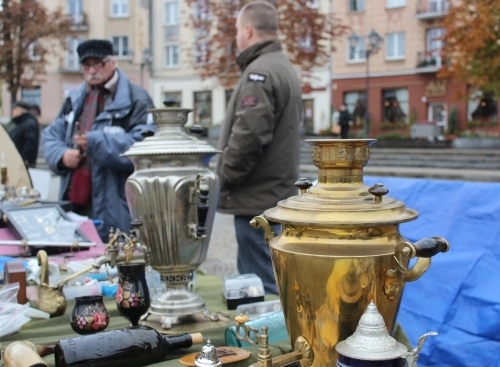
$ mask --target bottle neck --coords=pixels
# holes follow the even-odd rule
[[[183,335],[167,336],[163,336],[163,348],[165,352],[168,352],[174,350],[191,347],[193,343],[193,341],[190,334],[181,334]]]

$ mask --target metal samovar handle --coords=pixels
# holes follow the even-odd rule
[[[257,228],[262,228],[264,232],[264,237],[265,241],[269,244],[272,239],[276,237],[275,233],[273,232],[271,227],[269,223],[262,214],[253,218],[249,223],[252,227]]]
[[[300,361],[301,366],[306,367],[311,366],[314,360],[314,353],[309,343],[304,337],[300,336],[297,339],[295,343],[294,351],[277,357],[272,357],[268,342],[268,326],[262,326],[262,334],[258,334],[258,329],[250,327],[245,324],[248,320],[248,316],[242,314],[235,317],[235,333],[238,340],[246,342],[255,346],[259,346],[259,351],[257,357],[257,362],[248,367],[282,367],[290,364],[294,362]]]
[[[441,252],[448,252],[450,245],[443,237],[433,237],[431,238],[424,238],[418,241],[413,244],[407,241],[401,243],[396,246],[394,257],[396,264],[396,269],[387,269],[385,273],[385,283],[384,292],[389,299],[394,299],[396,294],[398,293],[404,282],[409,282],[414,281],[420,278],[430,266],[432,257]],[[414,266],[411,268],[405,268],[406,260],[414,257],[418,258]]]

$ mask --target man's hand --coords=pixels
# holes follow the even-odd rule
[[[79,165],[83,157],[80,153],[78,149],[67,149],[64,153],[62,158],[62,162],[65,167],[72,169],[76,169]]]
[[[88,147],[88,141],[86,135],[87,134],[77,134],[79,135],[74,135],[74,143],[81,147],[83,151],[86,151]]]

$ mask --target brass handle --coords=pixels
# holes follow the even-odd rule
[[[449,249],[449,244],[444,238],[438,237],[425,238],[418,241],[413,244],[407,241],[397,245],[395,250],[394,259],[396,263],[396,269],[388,269],[385,271],[384,286],[384,292],[387,297],[392,300],[397,296],[402,288],[404,281],[409,282],[414,281],[420,278],[430,266],[431,262],[431,257],[441,252],[447,252]],[[407,269],[405,265],[408,259],[418,257],[417,261],[413,267]]]
[[[415,256],[426,258],[429,258],[441,252],[444,253],[448,251],[450,246],[448,242],[444,238],[440,237],[433,237],[431,238],[425,238],[418,241],[413,244],[415,251]]]
[[[253,227],[256,228],[261,228],[263,229],[266,243],[270,243],[271,240],[276,237],[268,221],[261,215],[262,216],[257,216],[252,219],[249,224]]]

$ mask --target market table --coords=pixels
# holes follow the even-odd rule
[[[197,274],[196,280],[197,284],[196,293],[204,299],[207,307],[211,313],[224,312],[230,316],[223,322],[214,322],[212,327],[200,331],[204,337],[204,344],[193,345],[190,349],[183,349],[170,354],[166,361],[150,366],[181,366],[177,359],[187,354],[200,351],[207,339],[211,339],[211,344],[217,347],[225,346],[225,331],[230,324],[230,320],[234,320],[235,310],[227,310],[222,298],[221,290],[222,282],[221,277],[210,276]],[[0,338],[0,342],[4,348],[13,341],[26,340],[38,345],[49,345],[54,344],[60,339],[78,336],[70,327],[69,318],[74,304],[73,300],[68,302],[66,313],[62,316],[49,319],[33,319],[22,327],[17,333]],[[110,316],[110,322],[107,330],[129,326],[130,322],[118,312],[114,298],[104,298],[105,304]],[[292,348],[287,340],[281,342],[271,343],[271,354],[275,356],[290,352]],[[244,348],[252,353],[249,359],[231,363],[231,366],[238,367],[249,366],[257,361],[258,348]],[[55,366],[54,355],[44,356],[44,361],[50,366]],[[266,296],[265,300],[276,300],[278,296]]]

